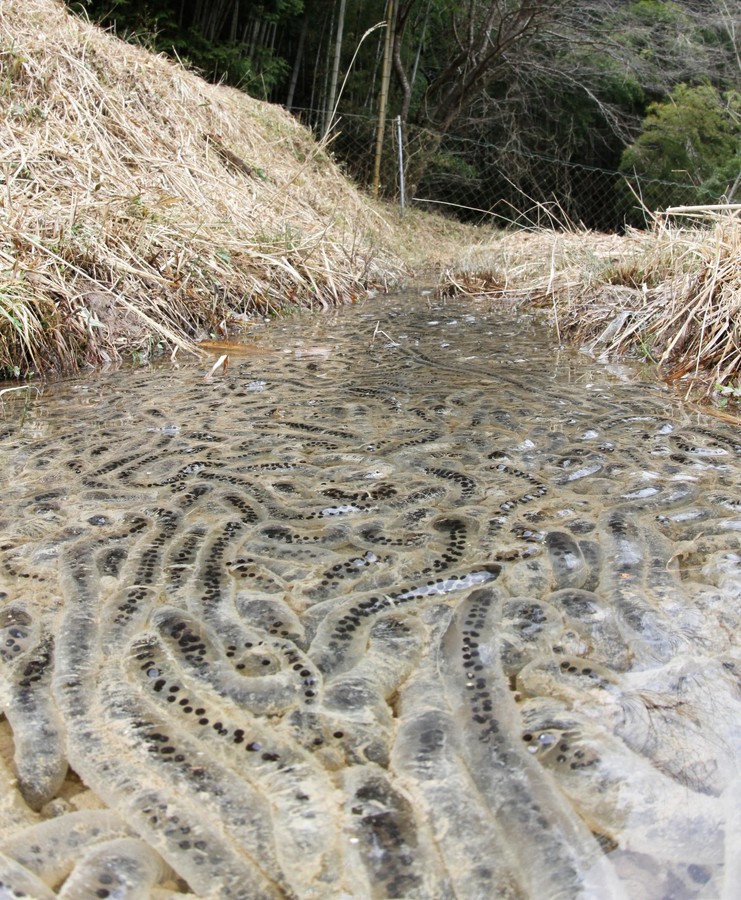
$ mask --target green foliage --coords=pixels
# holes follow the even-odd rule
[[[233,42],[216,42],[206,39],[195,29],[191,28],[181,36],[177,37],[170,42],[168,47],[162,46],[157,48],[171,55],[174,50],[180,60],[203,73],[206,78],[213,81],[220,81],[237,86],[251,83],[256,74],[251,61],[243,56],[239,47]]]
[[[259,4],[239,4],[238,0],[221,0],[218,15],[211,16],[212,11],[207,0],[185,5],[181,0],[150,0],[144,3],[133,0],[77,0],[69,3],[71,10],[107,27],[113,27],[121,37],[142,44],[153,51],[176,57],[201,72],[207,79],[232,85],[266,100],[275,88],[285,82],[290,71],[290,64],[276,52],[271,44],[249,37],[260,32],[260,26],[267,24],[274,27],[298,17],[303,11],[303,0],[280,0]]]
[[[274,0],[274,3],[262,4],[258,7],[261,17],[269,21],[280,22],[301,15],[304,9],[304,0]]]
[[[735,386],[733,383],[724,384],[718,383],[715,384],[715,394],[717,405],[722,408],[726,408],[729,404],[729,400],[737,404],[741,404],[741,382],[737,382]]]
[[[734,92],[722,93],[708,83],[692,87],[679,84],[665,102],[650,104],[641,135],[622,153],[621,170],[627,174],[633,173],[644,177],[687,185],[687,189],[677,187],[668,193],[666,185],[646,185],[643,200],[650,208],[660,205],[650,196],[652,191],[664,200],[664,205],[717,202],[733,182],[741,167],[741,95]]]
[[[652,25],[662,23],[672,23],[682,18],[682,10],[678,3],[670,2],[664,2],[664,0],[638,0],[628,5],[628,13],[632,14],[636,18]]]
[[[445,174],[462,179],[476,180],[479,175],[478,169],[461,156],[439,151],[430,157],[429,170],[431,174]]]

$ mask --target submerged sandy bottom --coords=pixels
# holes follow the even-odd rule
[[[612,371],[575,352],[559,352],[529,319],[476,304],[405,297],[271,327],[259,346],[266,352],[233,357],[227,372],[204,381],[205,365],[96,375],[47,387],[40,398],[6,400],[0,430],[2,495],[0,565],[0,896],[299,898],[732,898],[741,880],[739,613],[741,594],[741,437],[722,423],[684,412],[661,390],[622,367]]]

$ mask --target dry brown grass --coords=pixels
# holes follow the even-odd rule
[[[657,219],[653,230],[620,236],[577,232],[536,232],[504,233],[468,251],[443,278],[442,291],[535,302],[550,309],[558,332],[588,345],[597,354],[635,354],[656,363],[664,377],[670,380],[685,378],[689,391],[718,392],[734,398],[741,383],[741,208],[721,207],[673,217],[671,226]]]
[[[115,359],[132,348],[145,355],[158,345],[192,349],[194,340],[249,325],[251,317],[271,315],[296,306],[326,308],[389,284],[401,277],[401,261],[393,248],[394,228],[343,178],[330,158],[287,113],[229,88],[211,86],[179,66],[119,40],[68,15],[55,0],[1,0],[0,17],[0,373],[45,372]]]
[[[344,179],[326,151],[285,112],[232,89],[208,85],[195,74],[69,16],[56,0],[2,0],[0,7],[0,375],[42,373],[113,360],[133,351],[145,357],[158,349],[193,349],[196,340],[249,331],[253,321],[298,307],[327,308],[398,283],[405,271],[433,270],[457,253],[459,261],[443,278],[443,291],[532,300],[551,309],[560,334],[571,334],[598,352],[634,352],[656,361],[668,378],[690,377],[691,384],[722,385],[727,394],[741,396],[741,337],[739,333],[741,210],[723,208],[685,214],[686,225],[620,237],[570,232],[490,233],[411,209],[406,216],[371,203]]]
[[[729,385],[741,375],[741,223],[737,215],[718,212],[713,215],[710,227],[682,228],[657,226],[651,243],[634,259],[625,261],[607,273],[610,279],[599,287],[597,298],[599,315],[595,315],[594,304],[582,291],[565,309],[565,323],[581,338],[591,339],[595,347],[602,345],[611,353],[638,349],[643,355],[656,362],[670,381],[688,376],[690,389],[700,386]]]
[[[637,239],[627,239],[620,236],[578,232],[559,232],[548,230],[519,230],[515,231],[502,231],[487,235],[476,245],[469,246],[443,274],[442,290],[451,294],[458,293],[504,299],[541,300],[576,289],[590,279],[595,271],[620,260]]]
[[[461,256],[462,248],[478,245],[481,241],[491,239],[492,229],[463,223],[451,218],[417,208],[408,208],[401,217],[397,208],[391,209],[387,207],[384,211],[387,220],[394,227],[394,247],[406,263],[411,273],[418,279],[435,283],[443,271],[447,270],[453,260]]]

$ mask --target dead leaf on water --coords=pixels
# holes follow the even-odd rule
[[[224,340],[212,340],[208,339],[199,342],[198,347],[207,352],[222,354],[227,353],[231,355],[242,356],[246,356],[268,354],[274,351],[260,346],[254,343]]]

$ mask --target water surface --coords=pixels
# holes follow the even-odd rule
[[[204,362],[98,374],[47,386],[40,396],[6,395],[0,427],[2,495],[0,561],[0,704],[0,892],[4,896],[296,898],[732,898],[741,878],[739,759],[741,704],[737,639],[741,593],[741,437],[736,429],[684,409],[661,387],[627,366],[605,367],[581,352],[556,349],[550,332],[526,316],[482,303],[405,296],[274,325],[209,379]]]

